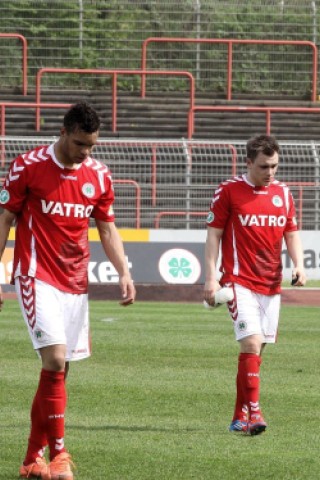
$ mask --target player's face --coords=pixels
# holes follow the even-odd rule
[[[272,156],[268,156],[260,152],[257,157],[253,160],[247,159],[248,177],[249,181],[256,186],[268,186],[274,180],[276,172],[278,168],[279,160],[279,156],[276,151]]]
[[[91,153],[93,148],[97,142],[98,138],[99,132],[89,133],[84,132],[80,130],[73,132],[68,133],[62,128],[60,140],[62,159],[63,164],[67,166],[70,165],[79,164],[86,160]]]

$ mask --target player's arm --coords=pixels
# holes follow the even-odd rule
[[[121,304],[125,306],[133,303],[135,299],[136,291],[130,274],[125,256],[123,244],[122,240],[116,227],[113,222],[105,222],[96,218],[96,223],[103,248],[107,256],[114,266],[119,275],[119,281],[121,290],[122,298]]]
[[[0,212],[0,260],[1,260],[6,244],[9,234],[11,226],[15,220],[16,216],[15,214],[5,209],[4,208],[1,214]],[[0,286],[0,312],[3,304],[3,295],[1,285]]]
[[[205,247],[205,278],[204,295],[204,299],[207,303],[211,304],[212,300],[217,289],[219,285],[216,279],[216,266],[219,254],[219,250],[223,229],[219,229],[214,227],[207,227],[207,237]]]
[[[285,232],[284,236],[288,251],[290,257],[293,263],[294,267],[292,273],[292,278],[297,279],[294,284],[296,286],[301,286],[305,285],[306,281],[306,276],[304,268],[303,259],[303,250],[301,241],[300,236],[298,231],[292,231],[288,232]]]

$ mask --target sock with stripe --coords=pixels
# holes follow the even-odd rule
[[[40,399],[39,388],[38,388],[32,403],[31,412],[31,427],[26,456],[24,461],[24,465],[28,465],[35,462],[36,458],[40,456],[41,458],[44,454],[44,450],[48,443],[46,432],[46,425],[41,407],[41,403]]]
[[[65,374],[63,370],[62,372],[48,371],[43,369],[41,373],[40,384],[40,389],[39,387],[43,416],[46,422],[46,428],[50,454],[50,461],[57,455],[66,451],[64,447],[65,415],[66,401]]]
[[[262,361],[260,356],[255,354],[241,353],[239,357],[239,365],[240,381],[242,385],[244,397],[244,401],[248,407],[249,411],[249,418],[253,415],[261,415],[259,402],[260,396],[260,366]]]
[[[232,421],[236,420],[240,420],[246,422],[247,418],[248,408],[245,402],[245,397],[244,393],[243,382],[241,381],[240,356],[242,354],[239,354],[238,367],[238,371],[236,379],[236,399],[233,418]]]

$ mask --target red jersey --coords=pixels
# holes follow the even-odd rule
[[[18,157],[12,162],[1,193],[1,205],[6,209],[17,214],[15,246],[12,279],[23,274],[38,278],[63,291],[74,293],[86,293],[88,284],[87,272],[89,257],[88,230],[90,217],[113,223],[114,217],[112,206],[114,199],[111,175],[108,167],[90,157],[73,169],[65,168],[57,159],[54,152],[54,145],[39,147]]]
[[[207,226],[223,229],[221,244],[222,255],[221,268],[222,275],[221,283],[232,282],[240,284],[253,291],[268,295],[279,293],[281,289],[282,273],[281,252],[284,233],[297,230],[294,202],[291,194],[286,184],[274,180],[268,187],[257,187],[251,184],[245,175],[222,182],[215,192],[211,204],[207,222]]]

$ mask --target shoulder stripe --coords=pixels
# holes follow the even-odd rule
[[[235,176],[237,177],[233,177],[222,182],[221,181],[221,185],[225,185],[241,182],[243,182],[243,178],[241,177]]]
[[[25,166],[18,166],[16,162],[16,160],[13,164],[12,169],[10,169],[8,178],[9,182],[17,180],[19,177],[21,172],[24,170]]]
[[[105,173],[109,172],[109,168],[104,164],[90,157],[85,161],[85,165],[88,167],[100,172]]]
[[[104,177],[106,176],[110,178],[111,179],[110,171],[107,165],[104,164],[96,160],[91,157],[89,157],[84,163],[87,167],[93,170],[97,173],[100,186],[101,190],[104,194],[105,188]]]
[[[21,155],[14,160],[12,165],[9,171],[6,181],[6,186],[8,186],[10,182],[17,180],[20,176],[21,172],[29,165],[43,161],[46,161],[50,156],[46,154],[47,147],[43,147],[41,148],[32,150]]]
[[[26,165],[29,165],[33,163],[39,163],[39,162],[48,160],[49,156],[45,154],[46,149],[44,147],[39,150],[33,150],[26,153],[22,155],[22,157]]]

